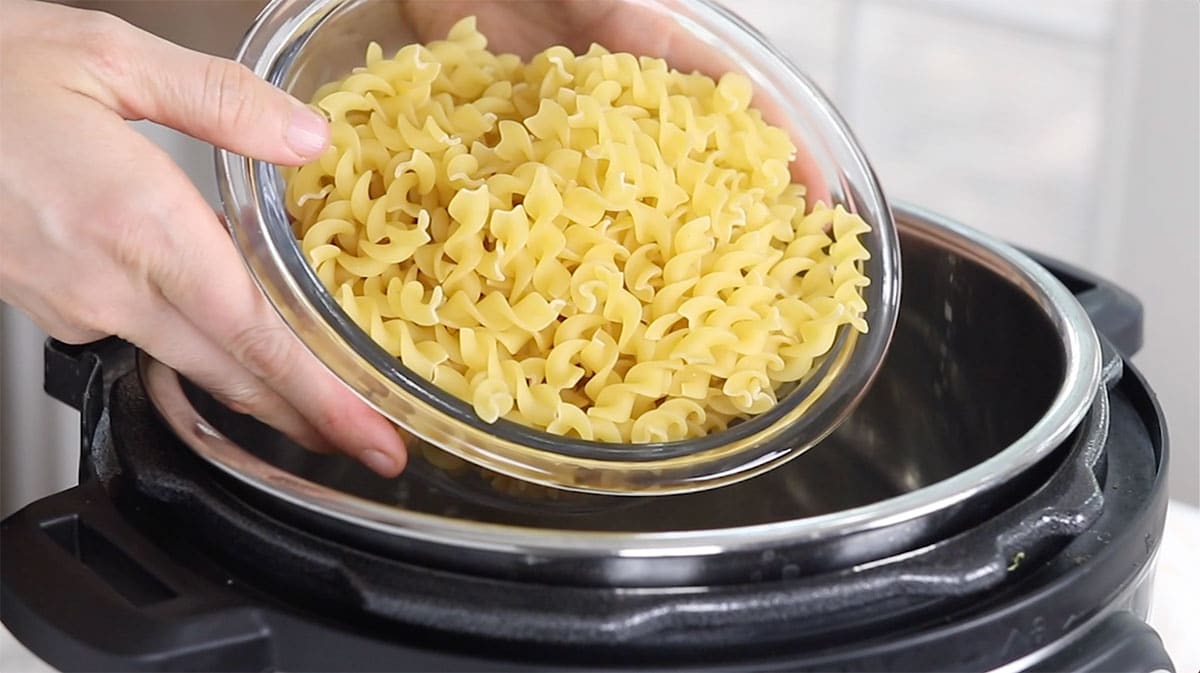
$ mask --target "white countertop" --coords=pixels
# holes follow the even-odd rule
[[[1163,540],[1159,553],[1151,612],[1149,621],[1162,637],[1178,673],[1200,673],[1200,509],[1177,501],[1170,501]]]
[[[1159,553],[1150,622],[1162,637],[1179,673],[1190,673],[1200,670],[1200,602],[1200,545],[1200,509],[1173,500],[1169,507],[1163,541]],[[0,673],[53,673],[53,669],[26,649],[5,629],[0,628]]]

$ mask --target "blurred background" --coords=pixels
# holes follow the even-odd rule
[[[1145,302],[1146,341],[1134,362],[1147,375],[1165,407],[1172,438],[1171,496],[1200,505],[1198,446],[1200,300],[1198,215],[1198,4],[1192,0],[727,0],[727,5],[755,25],[817,81],[835,101],[867,149],[891,198],[924,206],[1019,245],[1069,261],[1125,286]],[[41,393],[41,334],[17,312],[4,305],[0,319],[0,505],[5,515],[33,499],[75,483],[79,416]],[[254,0],[131,0],[98,3],[175,40],[214,53],[229,55],[257,9]],[[170,150],[215,205],[215,184],[209,147],[156,127],[139,123],[140,129]]]

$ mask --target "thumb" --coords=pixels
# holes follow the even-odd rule
[[[329,130],[325,118],[281,90],[260,79],[244,66],[233,61],[189,50],[125,24],[130,34],[115,42],[133,53],[125,54],[125,72],[106,83],[113,91],[118,111],[129,119],[148,119],[236,153],[279,164],[302,164],[319,157],[328,144]]]

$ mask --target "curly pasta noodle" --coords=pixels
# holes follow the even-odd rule
[[[609,52],[595,44],[582,56],[556,45],[523,63],[516,55],[490,53],[472,17],[455,24],[445,40],[405,47],[389,59],[375,43],[367,49],[365,66],[317,91],[313,101],[331,122],[331,147],[317,162],[286,171],[287,204],[302,251],[347,314],[379,344],[417,374],[470,403],[485,422],[504,418],[566,436],[624,444],[677,440],[713,432],[776,405],[779,387],[805,378],[845,324],[865,332],[863,219],[838,207],[805,204],[805,186],[792,183],[788,167],[797,151],[784,130],[767,125],[751,106],[752,84],[739,74],[713,78],[671,70],[663,60]]]

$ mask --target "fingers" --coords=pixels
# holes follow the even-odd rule
[[[328,143],[328,124],[323,117],[282,91],[255,76],[245,67],[235,62],[190,51],[147,36],[146,52],[161,65],[146,69],[142,100],[145,106],[143,116],[234,152],[279,164],[305,163],[319,156]]]
[[[235,412],[254,415],[308,449],[324,453],[334,452],[334,447],[298,411],[244,368],[225,351],[200,332],[172,306],[162,298],[151,298],[141,311],[142,317],[124,337],[138,344],[157,359],[209,392],[220,402]]]
[[[479,0],[406,0],[398,5],[422,42],[443,39],[451,25],[465,16],[476,15],[479,30],[487,36],[489,49],[495,52],[511,52],[527,58],[553,44],[564,44],[580,54],[596,41],[608,49],[665,59],[672,68],[686,73],[699,72],[715,79],[729,72],[743,72],[728,52],[700,38],[659,9],[634,3],[621,3],[608,0],[569,1],[565,0],[527,0],[511,3],[484,2]],[[796,157],[790,167],[793,180],[806,186],[809,206],[819,201],[831,204],[830,190],[816,159],[801,140],[798,130],[780,103],[759,90],[752,103],[763,115],[765,121],[788,132],[797,148]]]
[[[598,13],[589,20],[601,33],[612,36],[610,48],[664,59],[674,68],[682,72],[699,72],[718,80],[727,72],[744,72],[729,55],[684,29],[679,23],[664,14],[643,8],[631,8],[626,11],[601,12],[601,5],[579,3],[580,12],[586,7]],[[796,157],[790,165],[792,179],[807,186],[806,200],[810,208],[819,200],[831,205],[830,190],[817,161],[804,143],[800,141],[798,130],[780,102],[768,96],[761,89],[754,94],[752,105],[760,111],[765,121],[788,132],[796,146]]]
[[[237,410],[254,414],[302,443],[321,450],[334,445],[385,476],[396,475],[405,464],[404,446],[392,426],[326,371],[287,330],[247,274],[232,243],[203,198],[163,152],[129,128],[120,117],[145,116],[268,160],[293,161],[301,155],[286,143],[294,102],[281,92],[210,59],[164,44],[108,16],[40,3],[13,3],[0,22],[4,148],[0,155],[0,298],[19,304],[56,335],[78,341],[109,333],[127,338],[214,393]],[[193,86],[182,82],[197,76],[201,81]]]
[[[321,155],[328,143],[328,125],[324,118],[286,93],[264,81],[236,62],[185,49],[113,18],[92,19],[94,25],[88,33],[94,63],[91,70],[102,86],[93,91],[100,101],[130,119],[149,119],[228,150],[270,162],[293,165],[307,162]]]
[[[408,460],[405,447],[391,424],[342,385],[298,342],[247,277],[233,246],[214,221],[211,227],[196,227],[218,235],[192,237],[195,247],[206,252],[178,260],[179,268],[156,275],[165,300],[161,325],[152,325],[145,338],[147,350],[240,412],[256,416],[308,448],[328,453],[333,447],[356,458],[383,477],[399,475]]]
[[[193,194],[179,207],[189,215],[169,231],[178,238],[168,246],[183,254],[163,256],[151,275],[167,302],[178,309],[198,332],[224,350],[236,364],[274,391],[332,443],[385,477],[400,473],[406,462],[406,451],[392,424],[364,403],[320,364],[295,338],[250,279],[232,242],[199,196]]]

